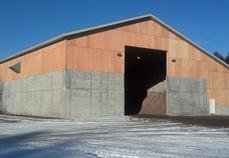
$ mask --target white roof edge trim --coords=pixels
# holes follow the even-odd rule
[[[158,21],[157,22],[160,24],[165,27],[179,36],[184,40],[193,45],[199,49],[207,55],[211,57],[221,63],[228,68],[229,68],[229,65],[225,62],[215,56],[200,46],[193,41],[191,40],[187,37],[173,28],[162,21],[156,17],[152,15],[151,14],[152,20]]]
[[[151,14],[147,14],[145,15],[139,16],[122,20],[101,25],[84,29],[74,31],[70,32],[64,33],[60,35],[45,41],[31,47],[27,49],[25,49],[0,61],[0,64],[10,60],[18,57],[29,53],[43,47],[54,43],[61,40],[64,40],[66,37],[79,34],[81,33],[85,33],[89,31],[93,31],[93,30],[105,28],[111,26],[120,24],[133,21],[142,19],[147,18],[149,18],[155,21],[164,27],[176,34],[181,38],[191,44],[196,47],[204,53],[215,60],[219,62],[228,68],[229,68],[229,65],[206,50],[176,30],[159,19],[153,15]]]
[[[63,40],[65,38],[69,36],[75,35],[81,33],[87,32],[88,31],[92,31],[94,30],[103,28],[115,25],[124,23],[129,22],[136,20],[139,20],[145,18],[151,18],[152,15],[150,14],[146,14],[148,15],[139,16],[131,18],[118,21],[105,24],[97,26],[84,29],[77,30],[75,31],[67,32],[49,39],[43,42],[37,44],[29,48],[23,50],[7,57],[1,60],[0,59],[0,64],[18,57],[21,56],[22,56],[45,46],[56,42],[57,41]]]

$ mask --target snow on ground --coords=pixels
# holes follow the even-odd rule
[[[176,121],[176,122],[167,119],[153,118],[148,119],[138,118],[130,118],[126,117],[122,118],[92,119],[63,120],[53,119],[31,119],[20,117],[19,118],[15,117],[4,119],[2,122],[0,117],[0,158],[12,158],[16,157],[31,158],[51,157],[60,158],[65,157],[69,158],[74,157],[78,158],[83,157],[88,158],[107,157],[107,158],[118,157],[128,158],[169,157],[229,157],[229,127],[209,127],[184,123]]]

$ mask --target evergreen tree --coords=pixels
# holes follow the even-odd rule
[[[225,62],[228,64],[229,64],[229,52],[225,58]]]
[[[225,59],[220,53],[216,51],[215,53],[214,51],[214,54],[215,56],[223,61],[225,61]]]

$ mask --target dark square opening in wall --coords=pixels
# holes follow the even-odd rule
[[[126,46],[125,49],[125,115],[133,115],[138,114],[141,109],[142,103],[144,99],[147,95],[147,90],[155,85],[160,82],[164,81],[166,78],[166,53],[165,51],[150,49],[135,47]]]

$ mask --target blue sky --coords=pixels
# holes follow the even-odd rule
[[[210,52],[218,51],[225,55],[229,52],[229,0],[148,0],[0,0],[0,57],[1,59],[33,45],[65,32],[98,25],[132,17],[150,13],[156,16]]]

